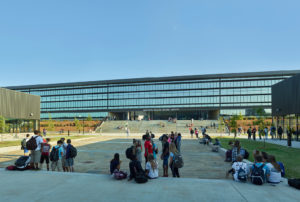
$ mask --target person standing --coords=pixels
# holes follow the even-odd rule
[[[63,170],[65,172],[67,171],[66,160],[66,152],[68,144],[66,143],[65,142],[65,138],[61,138],[62,143],[61,147],[63,148],[63,153],[61,161]]]
[[[178,133],[178,135],[176,139],[176,147],[179,152],[181,152],[181,140],[182,136],[181,138],[181,133]]]
[[[199,131],[196,127],[195,129],[195,134],[197,139],[198,139]]]
[[[57,143],[57,145],[53,147],[51,152],[50,157],[52,156],[52,152],[54,154],[53,157],[54,158],[49,160],[53,161],[51,163],[51,167],[52,171],[55,171],[57,169],[58,172],[60,172],[62,168],[62,159],[64,151],[63,146],[62,148],[62,143],[64,143],[60,140],[58,140]]]
[[[194,131],[192,127],[190,131],[191,136],[191,140],[193,137]]]
[[[43,137],[42,139],[40,131],[36,130],[35,130],[33,135],[30,140],[27,141],[26,145],[28,148],[28,143],[30,144],[31,141],[35,140],[36,142],[36,148],[32,150],[31,151],[31,167],[36,170],[40,169],[39,168],[38,165],[40,161],[41,157],[41,145],[43,142]]]
[[[46,137],[47,132],[45,128],[43,130],[43,136]]]
[[[268,138],[268,127],[265,127],[264,132],[266,141]]]
[[[41,168],[44,166],[42,166],[44,162],[45,161],[46,161],[47,169],[48,172],[49,170],[49,155],[51,147],[52,146],[48,143],[50,142],[50,138],[47,138],[45,143],[42,143],[41,148],[42,153],[41,154],[40,165],[41,163]]]
[[[280,141],[282,138],[283,130],[281,126],[280,125],[277,131]]]
[[[256,139],[256,128],[255,126],[252,130],[252,135],[254,142]]]
[[[73,155],[75,154],[72,154],[72,150],[77,152],[77,151],[71,143],[71,139],[68,139],[67,142],[67,146],[66,153],[65,158],[66,156],[66,171],[69,172],[74,172],[74,159],[75,157],[71,155]]]
[[[145,152],[144,157],[145,155],[145,163],[149,162],[148,161],[148,155],[151,154],[153,155],[153,146],[151,140],[151,136],[150,138],[149,132],[146,136],[146,140],[144,144]]]
[[[31,135],[27,134],[26,133],[26,137],[21,141],[21,150],[25,151],[24,152],[24,157],[27,152],[28,154],[28,149],[26,148],[26,144],[29,139],[29,136]]]
[[[270,129],[270,134],[272,139],[274,139],[274,138],[276,135],[276,129],[274,125],[272,125]]]
[[[171,143],[170,148],[170,161],[169,165],[171,169],[173,177],[178,177],[178,178],[180,177],[179,172],[179,168],[178,168],[174,165],[175,155],[178,155],[179,153],[174,143]]]
[[[136,151],[137,162],[138,160],[141,164],[142,162],[142,149],[141,142],[142,141],[138,140],[136,142],[136,148],[135,153]]]
[[[250,126],[247,131],[249,141],[251,138],[252,129],[251,126]]]
[[[168,177],[168,168],[169,152],[169,145],[168,138],[167,136],[163,136],[163,141],[162,139],[163,145],[163,149],[162,153],[161,158],[163,161],[163,177]]]

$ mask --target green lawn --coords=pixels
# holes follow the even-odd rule
[[[14,141],[5,141],[1,142],[0,140],[0,148],[4,147],[15,146],[20,146],[21,148],[21,140],[18,140]],[[52,137],[54,138],[48,137],[52,140],[50,141],[56,141],[60,139],[62,138],[60,137],[65,137],[67,139],[77,139],[89,137],[96,137],[94,136],[87,135],[73,136],[69,136],[69,138],[66,134],[66,136],[56,137]]]
[[[286,172],[286,177],[289,178],[300,178],[300,149],[290,148],[283,146],[267,143],[266,143],[264,148],[264,142],[256,142],[252,140],[245,139],[241,139],[237,138],[241,143],[241,146],[246,149],[249,153],[249,160],[253,162],[254,161],[252,153],[254,149],[255,150],[263,151],[275,156],[277,161],[283,162],[285,166]],[[228,142],[231,141],[235,141],[231,138],[218,137],[222,145],[225,149],[229,148]]]

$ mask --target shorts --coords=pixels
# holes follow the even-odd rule
[[[33,151],[32,149],[30,156],[31,154],[31,163],[39,163],[41,159],[41,151],[40,150],[36,151]]]
[[[55,171],[57,169],[58,172],[62,170],[62,166],[61,162],[62,162],[60,158],[59,160],[55,162],[53,160],[51,163],[51,167],[52,171]]]
[[[66,160],[66,167],[72,167],[74,164],[74,159],[73,158],[69,158],[67,159]]]
[[[62,167],[66,167],[67,166],[66,163],[66,156],[62,156],[61,160],[62,166]]]
[[[43,155],[42,153],[40,161],[41,164],[43,164],[45,159],[47,165],[48,163],[49,165],[49,155]]]
[[[164,156],[163,161],[163,166],[168,166],[168,163],[169,155],[165,155],[167,156]]]

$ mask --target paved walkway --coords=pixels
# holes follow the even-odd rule
[[[300,195],[300,191],[289,187],[285,182],[275,186],[267,184],[261,186],[257,186],[247,183],[246,184],[234,182],[231,180],[211,180],[186,178],[182,179],[166,178],[160,178],[152,180],[145,184],[137,184],[133,181],[129,182],[127,180],[119,181],[114,180],[108,175],[98,175],[94,174],[45,172],[41,171],[6,171],[0,170],[0,191],[1,201],[13,201],[32,202],[55,201],[60,200],[66,202],[97,201],[102,202],[116,202],[120,201],[129,202],[135,201],[144,202],[163,201],[178,202],[187,201],[191,202],[206,201],[212,202],[217,201],[225,201],[236,202],[245,201],[262,202],[285,201],[293,202],[299,201]]]
[[[287,146],[287,140],[271,139],[266,140],[267,143],[270,143],[279,145],[283,146]],[[290,147],[295,148],[300,148],[300,141],[292,141],[292,146]],[[263,141],[261,142],[265,141],[263,139],[261,140],[257,139],[257,141]]]

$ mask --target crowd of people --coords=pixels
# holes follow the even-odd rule
[[[155,179],[159,177],[159,173],[158,158],[163,161],[163,177],[168,177],[168,171],[170,167],[173,177],[180,177],[179,170],[183,165],[183,160],[180,152],[181,150],[181,134],[172,132],[170,134],[166,134],[162,135],[159,139],[162,145],[162,151],[159,156],[158,145],[154,142],[155,135],[147,131],[145,135],[143,135],[142,139],[144,142],[144,157],[145,163],[144,169],[142,165],[143,161],[142,154],[143,148],[140,140],[133,139],[133,145],[126,150],[126,157],[130,160],[129,167],[130,172],[129,177],[129,181],[133,179],[138,182],[143,182],[148,180],[146,179]],[[122,179],[127,178],[127,173],[121,170],[121,161],[119,157],[120,155],[116,153],[110,163],[110,172],[114,177],[118,179]]]
[[[233,180],[241,182],[245,182],[249,180],[254,184],[261,185],[267,182],[268,183],[277,184],[281,182],[281,177],[285,177],[285,170],[284,166],[282,162],[277,162],[275,156],[268,154],[265,152],[254,150],[252,154],[255,160],[253,164],[248,164],[242,160],[249,158],[249,154],[241,145],[240,141],[237,140],[233,143],[229,141],[229,145],[233,147],[226,152],[226,161],[230,161],[232,164],[232,168],[226,173],[227,175],[232,174]]]
[[[32,138],[28,133],[26,136],[21,142],[21,148],[24,152],[24,156],[29,153],[30,163],[30,169],[36,170],[40,170],[43,168],[43,164],[46,163],[46,167],[48,172],[50,169],[50,160],[51,162],[51,170],[54,171],[74,172],[74,159],[77,155],[77,151],[75,147],[71,143],[71,139],[68,139],[65,143],[65,138],[62,138],[56,142],[58,144],[52,147],[50,143],[51,139],[49,138],[43,139],[39,130],[35,130]]]

